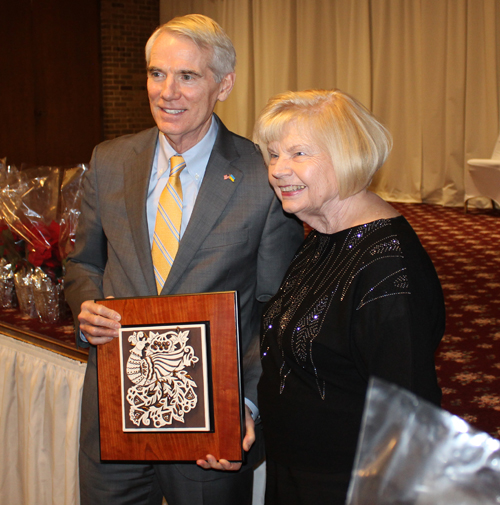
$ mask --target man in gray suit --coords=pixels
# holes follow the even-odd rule
[[[190,15],[172,20],[155,31],[146,46],[150,106],[157,127],[100,144],[95,148],[84,184],[84,193],[75,250],[68,260],[65,293],[75,317],[79,345],[90,345],[82,404],[80,463],[81,504],[160,504],[163,495],[170,505],[206,504],[223,505],[251,503],[253,474],[252,466],[261,456],[258,425],[254,425],[257,383],[260,374],[259,333],[261,307],[277,290],[288,265],[303,236],[302,225],[283,214],[281,205],[268,185],[266,170],[260,154],[253,143],[228,131],[213,111],[216,103],[227,98],[234,84],[235,53],[231,41],[214,20],[198,15]],[[96,346],[105,344],[118,336],[120,314],[92,301],[104,297],[129,297],[234,290],[239,293],[246,410],[246,433],[242,446],[249,454],[244,466],[205,455],[196,464],[113,464],[100,462],[96,361]],[[180,175],[182,190],[182,217],[178,249],[166,281],[156,285],[151,251],[160,196],[168,181],[170,158],[181,154],[186,165]]]

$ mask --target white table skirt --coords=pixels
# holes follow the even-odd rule
[[[78,445],[81,397],[86,364],[4,335],[0,334],[0,503],[22,505],[79,505],[78,458]]]
[[[33,505],[79,505],[78,457],[81,399],[86,363],[65,357],[49,350],[0,334],[0,504]],[[262,505],[265,482],[265,462],[255,472],[253,505]]]

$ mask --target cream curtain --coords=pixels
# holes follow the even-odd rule
[[[0,334],[0,445],[1,449],[0,468],[0,503],[22,505],[79,505],[78,457],[81,395],[86,364],[59,355],[55,353]]]
[[[500,0],[160,0],[161,23],[177,15],[200,13],[209,15],[220,23],[234,42],[238,56],[236,87],[227,102],[219,105],[217,111],[228,127],[241,135],[251,137],[255,118],[270,96],[281,91],[311,88],[339,88],[352,94],[373,111],[394,135],[394,148],[390,157],[373,182],[372,189],[389,201],[424,202],[453,206],[463,205],[465,167],[467,158],[489,158],[499,131],[500,75]]]

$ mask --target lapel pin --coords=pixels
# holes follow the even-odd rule
[[[228,174],[224,175],[224,180],[228,180],[228,179],[232,181],[233,183],[235,180],[235,178],[233,174]]]

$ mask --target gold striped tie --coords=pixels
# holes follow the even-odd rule
[[[160,293],[167,278],[179,246],[182,211],[182,187],[179,175],[186,165],[182,156],[175,155],[170,158],[170,172],[169,179],[165,187],[160,196],[155,226],[152,248],[152,254],[157,290]]]

